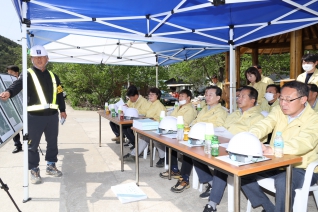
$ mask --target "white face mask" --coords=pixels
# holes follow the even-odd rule
[[[183,105],[186,104],[186,100],[181,100],[180,102],[179,100],[179,105]]]
[[[269,102],[272,101],[274,98],[274,94],[272,93],[265,93],[265,97],[264,95],[265,99]]]
[[[311,71],[314,67],[313,68],[313,64],[304,64],[303,63],[302,68],[307,72]]]

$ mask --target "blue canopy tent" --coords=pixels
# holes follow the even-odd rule
[[[230,51],[230,105],[234,105],[235,82],[236,78],[234,68],[234,55],[235,47],[263,38],[303,28],[318,23],[318,0],[184,0],[160,0],[155,1],[139,0],[132,1],[124,0],[109,1],[93,0],[34,0],[30,1],[12,0],[22,23],[23,33],[26,38],[23,43],[23,57],[26,58],[26,52],[27,42],[29,47],[36,44],[44,44],[48,50],[52,61],[94,63],[127,64],[160,65],[166,65],[181,61],[200,57],[225,51]],[[137,56],[129,55],[127,48],[141,51],[138,47],[142,42],[148,49]],[[106,53],[108,39],[116,39],[116,45],[112,51]],[[70,44],[65,40],[73,40],[67,36],[82,36],[80,44]],[[28,178],[24,181],[25,191],[24,200],[28,200]],[[24,120],[24,133],[27,134],[27,120],[25,115]],[[102,39],[96,43],[86,41],[92,38]],[[25,61],[23,65],[23,72],[26,77],[27,66]],[[151,60],[144,60],[147,51],[149,58],[156,58]],[[26,97],[23,103],[26,109]],[[137,43],[131,47],[130,43]],[[92,57],[96,57],[96,61],[93,61]],[[25,160],[26,166],[27,172],[27,160]],[[22,85],[26,89],[26,84]]]

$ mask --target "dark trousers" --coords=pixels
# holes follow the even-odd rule
[[[59,123],[58,113],[48,116],[40,116],[32,115],[28,114],[28,120],[29,146],[28,155],[29,165],[29,169],[35,168],[39,166],[40,157],[39,156],[38,148],[43,132],[47,143],[47,146],[45,160],[51,162],[57,162],[58,146],[57,148],[58,128],[58,121]]]
[[[22,145],[20,139],[20,133],[19,133],[13,137],[14,145],[19,148],[22,148]]]
[[[267,172],[261,175],[253,175],[241,178],[241,187],[247,197],[250,201],[253,207],[256,207],[262,205],[265,210],[268,211],[278,212],[285,211],[285,192],[286,172],[279,170],[275,170],[273,171]],[[258,176],[266,177],[270,177],[274,178],[276,191],[275,198],[275,205],[271,202],[262,190],[256,180]],[[295,194],[295,189],[301,188],[304,182],[305,170],[297,168],[292,168],[291,192],[291,203],[293,206]],[[315,184],[318,179],[318,174],[314,172],[312,179],[311,185]],[[307,196],[303,198],[308,198]],[[213,185],[214,187],[214,182]]]
[[[119,127],[118,125],[112,122],[109,122],[111,128],[116,137],[119,137],[120,136],[120,132]]]
[[[129,141],[129,143],[131,143],[134,147],[135,145],[135,136],[133,130],[131,129],[131,125],[127,126],[123,126],[123,133]]]
[[[192,158],[189,157],[185,155],[183,155],[182,165],[181,167],[180,174],[184,176],[190,176],[193,166],[193,162]],[[171,166],[172,168],[176,167],[177,169],[178,165],[177,151],[173,150],[171,152]],[[166,149],[166,154],[167,162],[168,164],[168,157],[169,159],[168,152]]]

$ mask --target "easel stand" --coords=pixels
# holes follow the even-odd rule
[[[1,177],[0,179],[1,189],[4,189],[7,193],[13,203],[19,212],[21,212],[21,211],[14,200],[9,192],[9,188],[6,183],[5,185],[2,180],[1,181]]]

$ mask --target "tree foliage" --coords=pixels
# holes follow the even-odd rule
[[[128,81],[132,84],[136,85],[141,91],[147,92],[148,87],[152,87],[155,86],[155,67],[144,67],[122,66],[100,65],[76,64],[66,64],[54,63],[51,70],[59,76],[64,88],[67,93],[67,97],[70,101],[72,106],[83,106],[87,107],[98,106],[102,106],[105,102],[109,102],[110,99],[115,97],[117,92],[123,98],[125,97]],[[159,79],[163,79],[167,74],[165,69],[159,69]],[[162,81],[160,88],[164,88]]]
[[[22,49],[21,46],[14,42],[4,37],[0,36],[0,73],[5,73],[6,71],[6,67],[10,65],[18,65],[20,68],[21,70],[22,65],[21,58],[22,52],[21,54]]]

